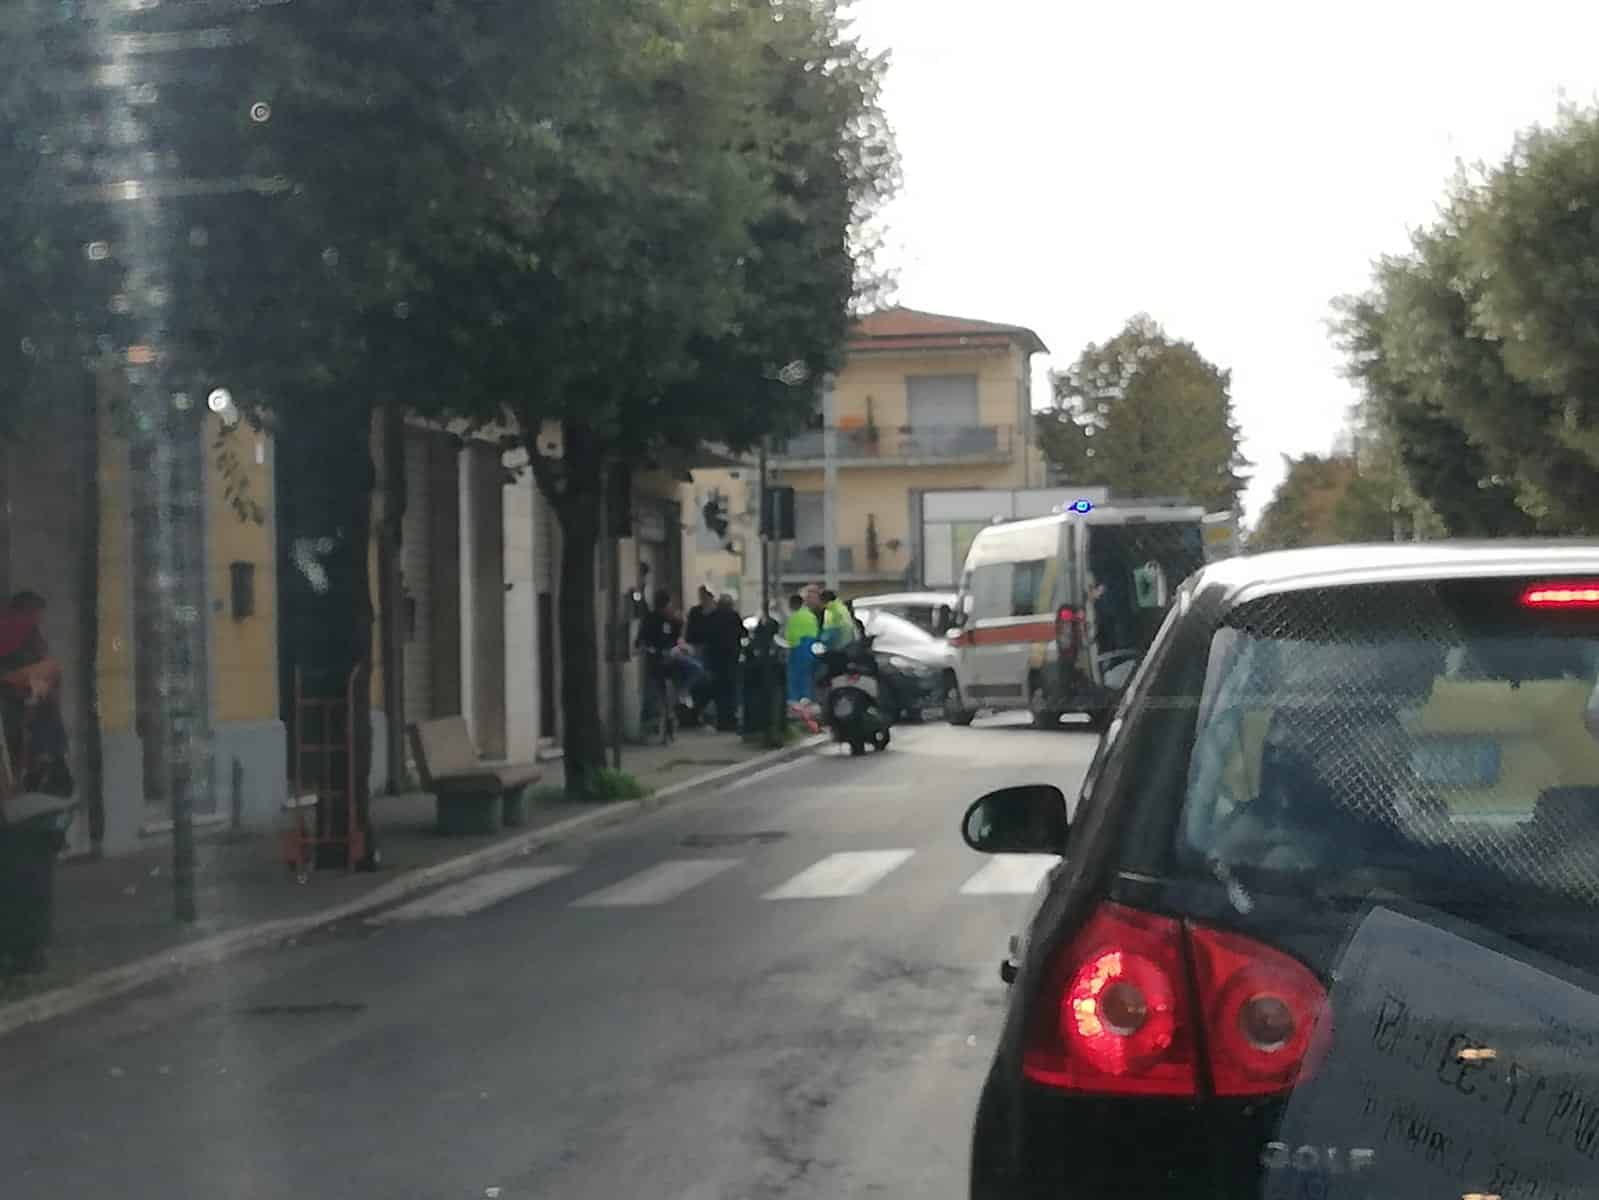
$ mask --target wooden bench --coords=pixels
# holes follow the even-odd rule
[[[409,724],[408,734],[423,787],[436,798],[438,832],[448,835],[495,833],[503,826],[524,824],[523,790],[540,779],[543,771],[536,763],[514,764],[485,761],[481,758],[462,715]]]

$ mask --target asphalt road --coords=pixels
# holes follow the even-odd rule
[[[971,798],[1004,784],[1051,780],[1073,794],[1094,747],[1085,732],[1037,733],[1014,721],[982,721],[966,731],[943,726],[899,730],[889,752],[856,760],[828,751],[443,891],[367,922],[327,931],[297,946],[226,964],[165,989],[0,1041],[0,1188],[8,1198],[116,1195],[137,1198],[464,1197],[681,1200],[964,1195],[971,1113],[999,1026],[1005,992],[996,968],[1039,869],[1035,862],[985,859],[961,845],[956,824]]]

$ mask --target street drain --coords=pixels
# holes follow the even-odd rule
[[[285,1016],[354,1015],[367,1011],[366,1003],[336,1001],[299,1004],[286,1003],[280,1004],[264,1004],[248,1006],[240,1010],[242,1016]]]
[[[748,833],[702,834],[689,835],[681,840],[680,845],[695,848],[712,848],[756,844],[769,844],[777,842],[787,837],[786,832],[776,831],[757,831]]]

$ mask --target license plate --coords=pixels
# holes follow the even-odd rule
[[[922,716],[924,720],[931,721],[943,719],[945,710],[942,706],[929,706],[922,709]]]

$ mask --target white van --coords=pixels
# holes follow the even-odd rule
[[[1203,508],[1162,505],[1093,507],[1083,504],[1051,516],[994,525],[981,531],[973,541],[962,573],[951,640],[956,644],[959,703],[947,716],[955,724],[969,724],[979,709],[1029,710],[1037,727],[1055,726],[1064,713],[1085,712],[1095,725],[1103,724],[1160,624],[1178,585],[1207,561]]]

